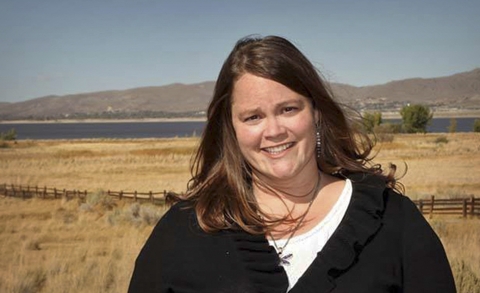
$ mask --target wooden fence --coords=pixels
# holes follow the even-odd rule
[[[436,199],[433,195],[428,199],[421,199],[413,201],[417,206],[420,211],[425,215],[429,215],[430,219],[434,215],[460,215],[464,217],[471,216],[480,216],[480,198],[475,198],[473,195],[468,198],[442,199]]]
[[[460,215],[464,217],[472,216],[480,216],[480,198],[475,198],[473,195],[467,198],[449,199],[436,199],[432,196],[428,199],[422,199],[413,201],[424,215],[431,217],[434,215]],[[6,184],[0,184],[0,195],[13,197],[28,198],[57,199],[64,198],[69,199],[77,198],[85,201],[88,193],[87,191],[61,189],[33,186],[29,186]],[[121,191],[112,191],[108,190],[105,194],[112,198],[120,200],[127,199],[138,201],[150,202],[154,204],[167,204],[172,202],[183,195],[169,191],[155,192],[141,192],[135,191],[131,192]]]
[[[0,195],[7,197],[17,197],[25,199],[30,198],[53,199],[59,199],[63,198],[70,199],[76,198],[82,200],[86,200],[88,194],[87,190],[82,191],[78,190],[70,190],[44,187],[7,184],[0,184]],[[118,200],[129,199],[135,201],[147,201],[156,204],[165,204],[173,201],[182,195],[173,192],[164,190],[163,192],[141,192],[135,191],[131,192],[119,191],[109,191],[101,193]]]
[[[14,197],[20,197],[25,199],[35,197],[45,199],[76,198],[85,199],[87,195],[87,191],[59,189],[55,188],[42,187],[34,186],[28,186],[8,184],[2,184],[0,187],[0,195]]]

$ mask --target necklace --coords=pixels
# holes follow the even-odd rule
[[[290,265],[290,261],[293,257],[293,253],[290,253],[283,255],[283,253],[290,241],[295,234],[306,217],[318,193],[318,189],[320,185],[320,178],[318,178],[317,182],[314,189],[314,193],[311,200],[310,201],[306,210],[297,223],[287,239],[284,245],[282,246],[278,246],[274,238],[271,233],[271,231],[268,231],[268,234],[272,241],[279,257],[279,265],[283,266],[286,265]]]

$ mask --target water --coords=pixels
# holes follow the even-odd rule
[[[451,122],[451,118],[434,118],[429,126],[427,126],[427,132],[432,133],[441,133],[448,132],[448,128]],[[456,132],[473,132],[473,127],[475,119],[479,118],[455,118],[457,123]],[[384,119],[384,123],[388,122],[393,123],[400,123],[403,121],[400,119]]]
[[[205,125],[204,121],[196,121],[194,122],[112,122],[90,123],[28,123],[4,124],[0,123],[0,132],[6,132],[14,127],[17,133],[17,139],[21,140],[30,139],[74,139],[97,138],[160,138],[183,137],[200,136]],[[437,118],[432,120],[432,124],[427,129],[428,132],[448,132],[448,127],[450,124],[450,118]],[[457,132],[472,132],[475,118],[456,118],[457,122]],[[396,123],[400,123],[401,119],[385,119],[385,122]]]
[[[96,138],[161,138],[198,136],[202,134],[205,122],[198,121],[194,122],[116,122],[82,123],[32,123],[10,124],[0,124],[0,132],[6,132],[14,127],[17,133],[17,139],[21,140],[26,139],[73,139]]]

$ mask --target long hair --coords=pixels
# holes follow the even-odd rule
[[[245,73],[251,74],[278,82],[309,99],[314,110],[319,112],[319,125],[322,144],[321,155],[317,160],[318,168],[323,172],[337,176],[346,176],[351,173],[364,172],[377,174],[384,177],[388,185],[395,186],[394,171],[387,175],[382,175],[381,165],[370,165],[373,143],[346,114],[347,110],[335,101],[329,88],[310,61],[290,41],[277,36],[257,37],[249,36],[238,41],[224,63],[218,77],[211,102],[208,108],[207,121],[198,150],[194,158],[191,170],[192,174],[186,197],[191,199],[197,214],[198,221],[202,229],[209,232],[232,228],[239,228],[251,233],[263,233],[270,227],[261,218],[253,193],[251,169],[241,155],[232,121],[232,94],[235,82]]]

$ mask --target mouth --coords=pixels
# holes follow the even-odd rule
[[[287,149],[291,148],[294,144],[295,143],[292,142],[288,143],[272,147],[262,148],[262,150],[268,153],[273,155],[278,154]]]

